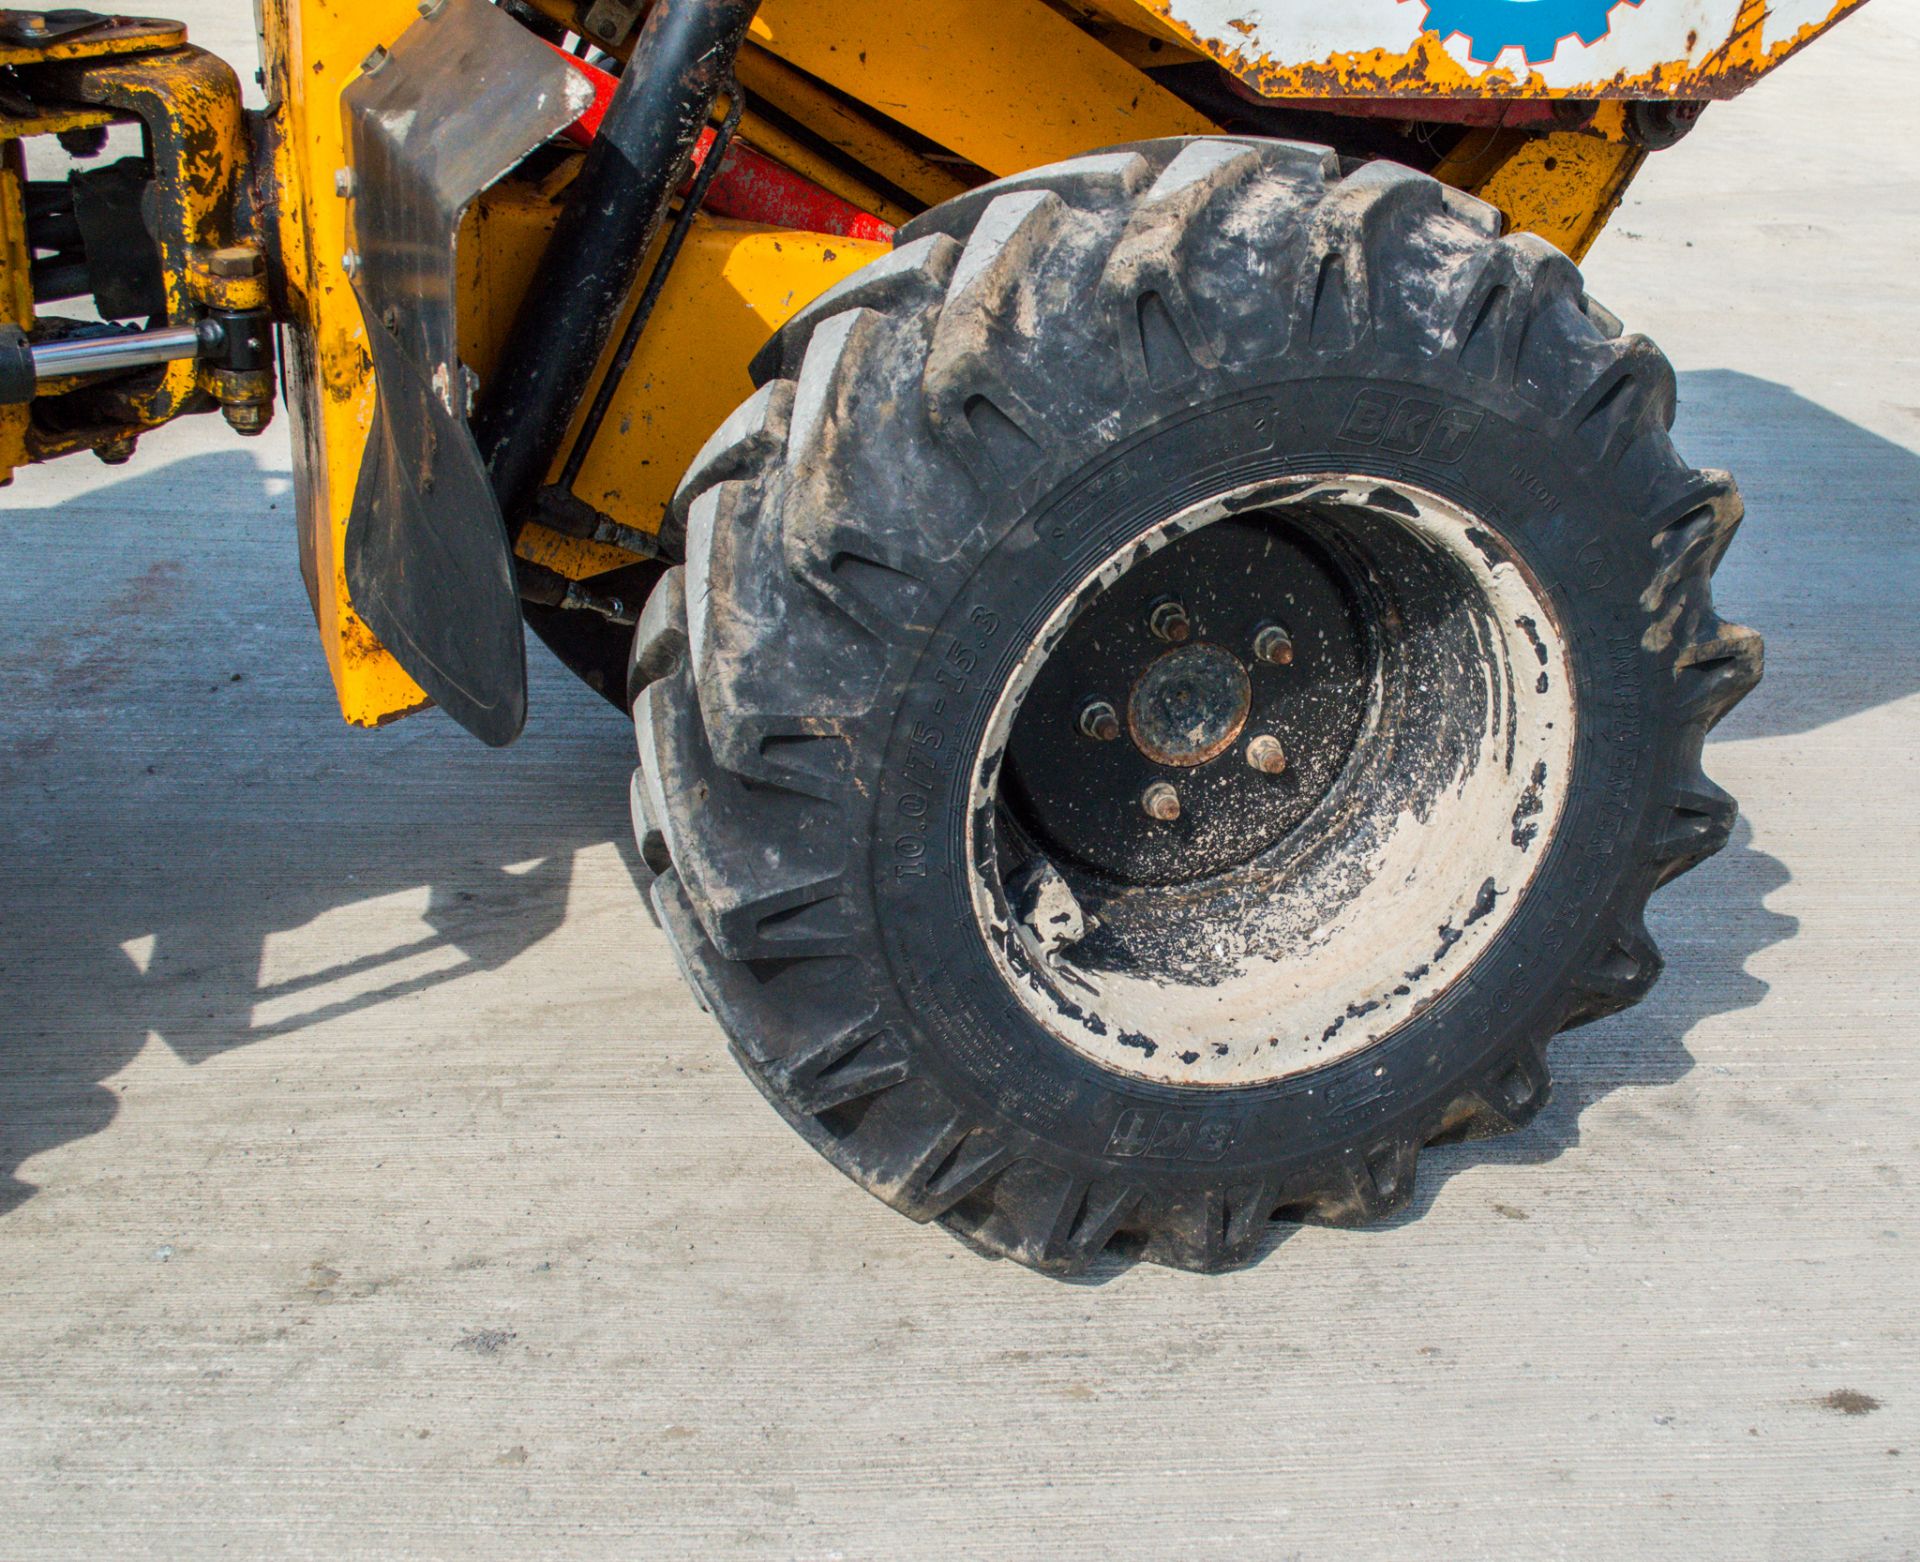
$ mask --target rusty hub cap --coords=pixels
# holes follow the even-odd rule
[[[1128,706],[1128,728],[1135,744],[1148,759],[1171,767],[1192,767],[1216,758],[1237,739],[1246,722],[1253,692],[1246,668],[1230,653],[1217,645],[1201,644],[1173,650],[1153,661],[1135,685]]]

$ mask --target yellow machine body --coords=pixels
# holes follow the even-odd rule
[[[836,196],[891,224],[980,183],[1105,145],[1219,131],[1229,115],[1175,91],[1168,71],[1224,68],[1226,86],[1251,106],[1354,115],[1416,147],[1447,136],[1433,174],[1498,206],[1513,228],[1540,234],[1578,259],[1597,236],[1651,145],[1636,106],[1731,96],[1862,2],[1841,0],[1378,0],[1345,8],[1307,0],[826,0],[764,0],[736,69],[749,100],[741,140]],[[380,393],[350,272],[349,161],[341,98],[370,55],[422,23],[416,0],[259,0],[267,110],[248,136],[231,70],[187,44],[177,24],[120,21],[89,40],[0,50],[36,89],[32,104],[0,99],[0,324],[33,328],[21,140],[136,118],[146,125],[160,186],[169,319],[190,320],[198,307],[268,297],[284,329],[283,385],[294,425],[302,563],[344,718],[373,726],[423,706],[426,696],[354,611],[344,565],[356,485]],[[750,386],[746,363],[771,332],[817,295],[885,250],[878,242],[698,216],[572,492],[623,527],[656,534],[679,472]],[[459,231],[460,358],[484,379],[521,310],[577,156],[505,178],[470,207]],[[139,379],[110,423],[52,431],[27,407],[0,407],[0,479],[27,462],[86,448],[123,460],[137,435],[181,412],[222,407],[242,430],[262,420],[262,387],[227,383],[189,361]],[[519,556],[579,582],[634,563],[634,553],[534,523],[519,535]],[[531,0],[546,17],[623,55],[642,7]],[[1551,11],[1569,22],[1550,47],[1503,32]]]
[[[287,365],[290,411],[295,423],[302,560],[342,711],[349,723],[375,725],[421,707],[425,695],[355,614],[345,578],[346,532],[377,393],[362,314],[343,264],[348,251],[347,203],[335,176],[347,163],[340,95],[375,48],[389,46],[419,17],[413,0],[365,0],[347,9],[316,0],[265,0],[263,38],[272,128],[272,202],[286,286],[284,310],[294,338]],[[750,388],[744,364],[770,333],[819,292],[874,257],[879,245],[702,219],[677,265],[577,491],[626,525],[654,532],[684,462]],[[510,179],[488,192],[469,214],[461,237],[461,357],[482,377],[491,369],[556,217],[552,190]],[[520,555],[575,579],[633,562],[615,547],[563,536],[533,522],[520,539]]]

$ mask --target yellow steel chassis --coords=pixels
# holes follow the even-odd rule
[[[1203,56],[1210,45],[1168,21],[1165,6],[1126,0],[913,0],[765,0],[737,68],[750,105],[741,134],[759,150],[890,222],[978,183],[1105,145],[1220,128],[1143,72],[1143,67]],[[354,613],[345,578],[344,536],[376,397],[365,324],[346,272],[348,206],[335,181],[347,161],[340,98],[366,57],[418,21],[417,0],[261,0],[267,132],[254,177],[280,312],[294,346],[287,367],[295,431],[303,565],[344,717],[372,726],[422,706],[424,694]],[[810,299],[881,252],[878,244],[699,217],[573,491],[621,524],[654,533],[679,472],[726,413],[751,390],[745,364],[769,334]],[[1539,234],[1578,259],[1594,241],[1645,155],[1615,102],[1575,130],[1472,130],[1435,169],[1436,176],[1493,202],[1515,228]],[[461,239],[461,357],[485,377],[527,290],[569,169],[538,185],[512,177],[485,194],[469,214]],[[32,323],[22,232],[18,139],[116,117],[112,103],[0,126],[0,323]],[[230,107],[198,87],[187,112],[213,129],[177,176],[184,190],[211,189],[249,155]],[[532,524],[517,543],[522,556],[579,580],[634,562],[631,554]],[[128,435],[217,397],[190,363],[166,371]],[[184,308],[214,285],[190,245],[169,258],[170,284]],[[0,478],[20,462],[59,452],[29,449],[21,416],[0,408]],[[538,10],[578,30],[589,7],[566,0],[534,0]],[[171,68],[190,76],[195,51],[174,49]],[[1380,75],[1335,91],[1385,92]],[[92,441],[116,458],[131,445]]]

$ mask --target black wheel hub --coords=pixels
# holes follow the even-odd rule
[[[1084,606],[1042,668],[1013,727],[1002,794],[1021,826],[1047,850],[1127,884],[1176,884],[1214,874],[1269,849],[1310,813],[1338,779],[1355,745],[1366,710],[1367,640],[1353,591],[1340,565],[1292,524],[1276,515],[1255,513],[1203,527],[1148,556]],[[1174,789],[1178,814],[1166,818],[1165,786]],[[1102,708],[1120,719],[1103,724]]]

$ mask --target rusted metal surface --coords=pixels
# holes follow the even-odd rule
[[[26,176],[23,146],[18,140],[0,139],[0,327],[31,328],[34,318],[30,279],[32,252],[27,240],[24,199]],[[26,444],[31,414],[26,406],[0,406],[0,487],[10,483],[15,469],[31,460]]]
[[[1184,768],[1205,764],[1235,743],[1245,724],[1251,704],[1251,684],[1244,666],[1229,652],[1214,644],[1194,644],[1171,650],[1152,662],[1134,685],[1128,703],[1128,727],[1136,747],[1155,763]]]
[[[1277,98],[1731,98],[1862,4],[1866,0],[1382,0],[1340,5],[1297,0],[1102,0],[1102,10],[1206,53],[1264,95]]]
[[[99,25],[67,32],[51,26],[43,39],[29,25],[36,17],[55,22],[58,12],[0,12],[12,25],[0,27],[0,67],[89,59],[179,46],[186,41],[187,28],[178,21],[114,16],[101,18]]]
[[[229,65],[206,51],[176,42],[184,30],[173,24],[148,24],[139,33],[107,28],[50,46],[20,79],[37,110],[76,117],[76,125],[137,118],[163,176],[155,180],[147,222],[161,253],[166,305],[163,325],[189,326],[206,310],[258,310],[267,304],[264,263],[239,196],[251,163],[237,77]],[[274,385],[270,372],[224,373],[208,364],[184,361],[87,394],[86,404],[67,409],[56,427],[31,422],[23,435],[28,459],[43,460],[90,448],[113,461],[125,459],[138,435],[186,413],[222,407],[240,433],[257,433],[269,417]],[[253,258],[243,267],[233,263],[242,252]],[[153,48],[171,38],[176,46]]]
[[[1270,734],[1261,734],[1250,740],[1245,754],[1250,767],[1265,774],[1276,775],[1284,773],[1288,766],[1283,745]]]
[[[0,89],[0,140],[19,139],[40,135],[56,135],[71,131],[99,128],[113,124],[119,116],[107,110],[77,105],[40,105]]]
[[[1180,818],[1182,810],[1177,790],[1170,783],[1156,782],[1149,785],[1142,794],[1142,807],[1147,816],[1159,822],[1170,823]]]

